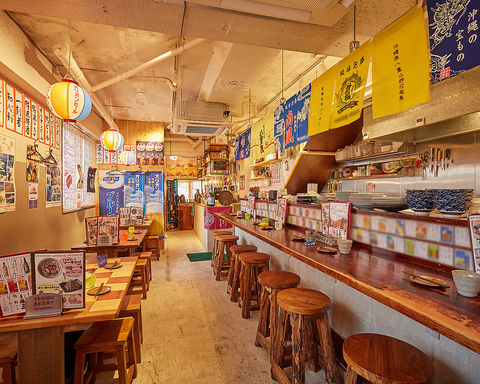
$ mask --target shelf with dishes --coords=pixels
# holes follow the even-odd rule
[[[281,162],[281,159],[270,159],[272,160],[268,160],[254,164],[248,166],[251,168],[264,167],[272,164]]]
[[[339,149],[335,156],[336,161],[342,165],[346,166],[349,165],[362,165],[374,162],[378,162],[378,163],[390,161],[397,159],[409,158],[418,156],[418,153],[412,151],[413,144],[408,142],[402,143],[389,143],[389,145],[379,147],[376,149],[372,149],[367,151],[363,148],[371,148],[367,144],[361,145],[365,142],[360,142],[357,146],[352,146],[354,149],[347,147],[344,149]],[[386,148],[389,150],[377,150],[380,148]],[[371,153],[364,153],[369,152]]]
[[[373,166],[357,167],[344,167],[346,168],[339,167],[333,174],[333,176],[328,178],[330,180],[346,180],[369,179],[383,179],[405,177],[416,177],[414,162],[408,162],[404,160],[403,164],[399,161],[383,163],[377,168],[378,164]],[[345,176],[340,177],[341,173]]]
[[[271,176],[258,176],[256,177],[250,178],[250,180],[260,180],[267,179],[271,179]]]

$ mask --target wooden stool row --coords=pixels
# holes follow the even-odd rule
[[[234,235],[216,235],[217,243],[216,253],[211,255],[213,259],[214,257],[213,266],[217,282],[223,276],[228,276],[230,266],[231,262],[231,251],[230,247],[237,244],[239,237]]]
[[[240,288],[240,274],[241,264],[240,260],[238,256],[242,253],[249,252],[257,252],[257,247],[252,245],[239,245],[234,245],[230,247],[231,253],[231,260],[229,272],[228,276],[227,291],[231,296],[231,301],[236,302],[238,301],[239,292]]]

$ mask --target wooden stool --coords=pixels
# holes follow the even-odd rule
[[[270,355],[271,362],[273,362],[272,355],[272,350],[271,346],[274,335],[278,327],[278,311],[277,294],[282,290],[292,288],[296,288],[300,283],[300,276],[294,273],[283,271],[266,271],[258,275],[258,281],[262,288],[260,303],[260,316],[254,345],[258,347],[262,346]],[[281,363],[280,366],[285,367]]]
[[[135,268],[133,276],[128,288],[127,294],[129,295],[136,294],[135,287],[141,287],[142,299],[147,299],[147,292],[149,284],[147,273],[147,259],[138,259]]]
[[[161,236],[157,233],[152,233],[146,235],[143,242],[142,251],[143,252],[151,251],[152,252],[152,256],[156,258],[156,260],[159,260],[160,253],[159,236]]]
[[[105,321],[95,323],[87,330],[82,335],[75,344],[76,354],[74,380],[74,384],[88,384],[91,380],[95,381],[96,372],[105,371],[118,370],[120,384],[131,384],[137,375],[137,371],[135,349],[135,343],[132,330],[134,322],[133,318]],[[97,355],[113,350],[116,352],[117,363],[104,365],[103,358],[96,359]],[[86,354],[90,354],[88,369],[84,377],[85,358]],[[126,351],[128,346],[128,364]]]
[[[258,283],[258,275],[263,272],[269,270],[269,265],[270,255],[258,252],[247,252],[239,255],[238,257],[241,263],[240,278],[240,294],[239,305],[242,309],[242,317],[246,319],[250,317],[250,311],[256,309],[260,309],[260,293],[261,287]],[[252,303],[255,300],[256,304]]]
[[[152,252],[141,252],[143,253],[136,254],[132,254],[132,256],[136,256],[140,259],[143,260],[144,258],[147,262],[147,275],[148,281],[151,281],[152,279],[152,265],[151,260],[153,256]]]
[[[281,366],[285,353],[287,323],[290,317],[292,324],[292,361],[293,369],[292,384],[305,384],[305,364],[307,360],[310,371],[318,372],[321,365],[326,373],[327,383],[341,384],[341,380],[336,363],[335,352],[328,320],[327,311],[331,305],[329,297],[318,291],[304,288],[293,288],[280,291],[277,295],[277,302],[280,308],[278,318],[278,328],[274,338],[272,373],[278,382],[283,384],[290,383]],[[319,360],[317,340],[319,342],[322,356]]]
[[[141,312],[141,302],[142,298],[140,294],[133,295],[127,295],[123,298],[120,311],[118,317],[121,318],[133,317],[134,321],[133,335],[135,340],[137,363],[141,363],[141,343],[143,343],[142,315]]]
[[[347,370],[345,384],[355,384],[358,376],[365,378],[374,384],[423,384],[432,383],[435,375],[435,366],[427,355],[415,347],[403,341],[387,336],[379,334],[364,333],[352,335],[346,339],[343,345],[343,355],[347,364]]]
[[[214,270],[216,277],[217,281],[221,280],[221,276],[228,276],[231,260],[231,252],[230,247],[237,244],[239,237],[234,235],[218,235],[216,236],[218,243],[217,251],[216,253],[214,263]]]
[[[231,256],[230,271],[229,269],[227,288],[227,293],[231,294],[231,301],[236,302],[238,301],[238,295],[240,283],[239,279],[241,263],[238,257],[239,254],[247,252],[257,252],[257,247],[253,245],[234,245],[230,247],[232,255]]]
[[[216,231],[212,231],[212,233],[214,237],[212,253],[212,258],[211,263],[212,269],[214,266],[215,256],[217,252],[218,244],[217,236],[220,235],[232,235],[232,233],[231,231],[221,230],[214,230]],[[214,268],[214,272],[215,274],[215,270]]]
[[[18,348],[18,339],[14,338],[8,339],[0,340],[0,367],[3,371],[2,376],[4,384],[16,384],[16,379],[15,368],[17,360]]]

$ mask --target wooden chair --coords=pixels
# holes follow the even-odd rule
[[[231,252],[230,247],[237,244],[239,237],[234,235],[219,235],[216,237],[218,241],[218,246],[214,262],[214,271],[217,281],[221,280],[221,276],[228,276],[231,260]]]
[[[75,344],[76,354],[74,380],[74,384],[87,384],[91,382],[95,382],[96,372],[107,371],[118,370],[119,380],[119,384],[131,384],[137,375],[136,356],[136,348],[132,330],[134,322],[133,318],[122,319],[99,322],[93,324],[90,328],[86,330]],[[116,360],[116,364],[104,364],[103,357],[103,353],[115,350]],[[84,376],[85,359],[87,354],[90,354],[88,368]],[[128,349],[128,358],[127,355],[127,347]]]
[[[358,375],[368,380],[373,384],[429,384],[434,382],[435,368],[430,358],[424,353],[415,347],[403,341],[387,336],[379,334],[364,333],[352,335],[346,339],[343,345],[343,355],[347,365],[347,370],[345,384],[356,384]]]
[[[161,236],[157,233],[150,233],[152,234],[147,234],[144,239],[142,247],[142,252],[148,252],[148,251],[152,252],[152,256],[156,258],[157,262],[159,260],[160,254],[160,243],[159,236]]]
[[[262,288],[260,303],[260,315],[255,342],[255,346],[264,348],[270,356],[272,363],[273,359],[272,348],[274,337],[278,327],[278,309],[277,296],[280,291],[291,288],[296,288],[300,283],[300,276],[292,272],[280,271],[266,271],[258,275],[258,281]],[[284,368],[284,363],[280,365]],[[291,356],[291,352],[288,354]]]
[[[142,297],[139,293],[134,295],[127,295],[123,298],[120,311],[118,317],[123,318],[132,317],[135,321],[133,327],[133,333],[135,341],[137,363],[141,363],[141,343],[143,343],[143,329],[142,324],[141,303]]]
[[[2,368],[2,376],[4,384],[16,384],[16,378],[15,367],[17,362],[18,346],[18,339],[14,338],[8,339],[0,340],[0,368]]]
[[[240,293],[239,306],[242,310],[242,317],[246,319],[250,317],[250,310],[260,309],[260,295],[261,287],[258,282],[258,275],[261,273],[269,270],[269,265],[270,255],[258,252],[245,252],[247,253],[242,253],[238,256],[241,262],[240,281]]]
[[[238,301],[238,296],[240,284],[239,278],[241,265],[238,255],[242,253],[249,252],[257,252],[257,247],[253,245],[243,245],[239,244],[237,245],[233,245],[230,247],[231,253],[231,260],[230,267],[228,275],[227,293],[231,294],[231,301],[236,302]]]
[[[211,263],[211,267],[214,268],[214,274],[215,272],[214,264],[215,260],[215,256],[218,251],[218,241],[217,236],[222,235],[232,235],[232,233],[231,231],[221,230],[214,230],[216,231],[212,231],[212,233],[214,237],[213,243],[212,258]]]
[[[327,312],[331,305],[330,298],[319,291],[303,288],[292,288],[280,291],[277,295],[277,302],[280,308],[278,318],[278,331],[274,336],[272,374],[276,380],[283,384],[289,383],[298,384],[305,384],[305,363],[307,363],[310,370],[317,373],[322,366],[325,371],[327,382],[331,384],[341,384],[341,380],[336,362],[334,346],[332,341]],[[286,347],[287,322],[292,321],[292,362],[293,374],[291,382],[287,377],[282,368]],[[318,345],[320,345],[321,355],[319,360]]]
[[[147,299],[147,293],[149,282],[147,275],[147,265],[148,261],[145,259],[138,259],[135,268],[133,276],[128,288],[127,295],[131,295],[139,292],[134,287],[141,287],[142,299]]]

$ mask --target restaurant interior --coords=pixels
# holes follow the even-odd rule
[[[0,1],[0,332],[0,384],[196,383],[473,384],[480,383],[480,180],[477,176],[480,142],[478,3],[462,0],[332,0],[328,1],[272,0],[106,0],[101,3],[78,1]]]

